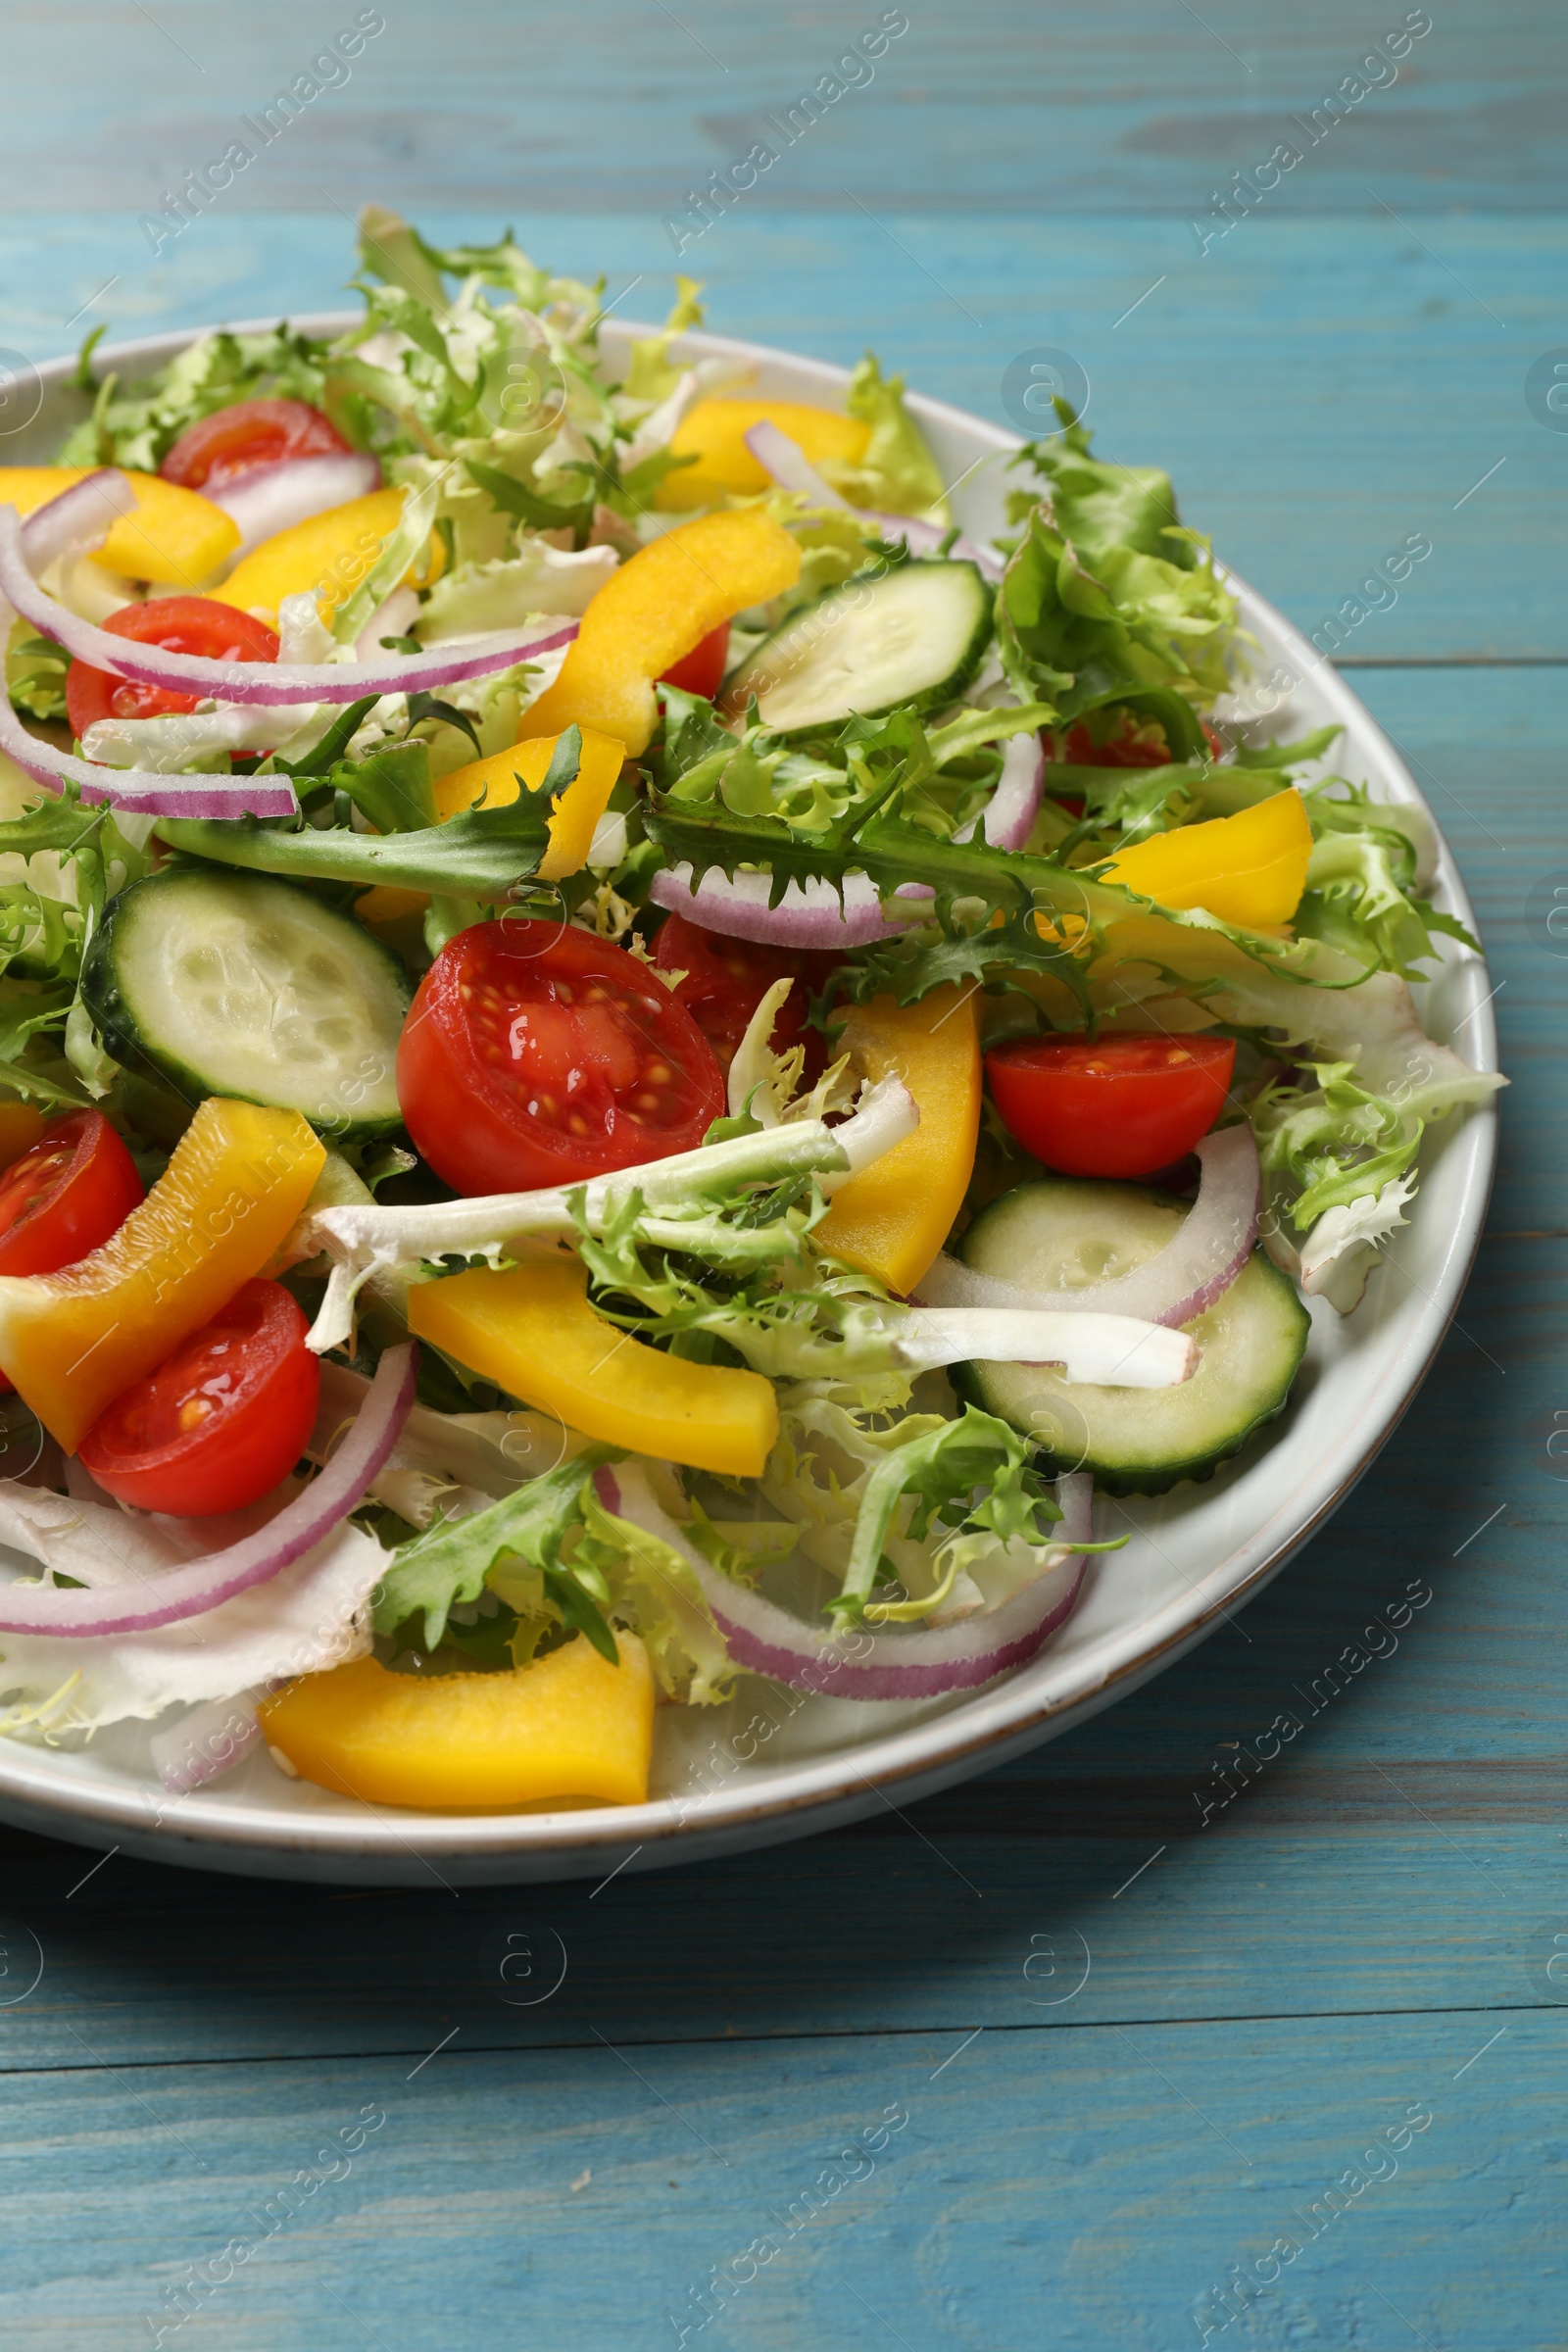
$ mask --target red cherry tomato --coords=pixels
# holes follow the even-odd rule
[[[350,446],[322,413],[302,401],[283,398],[259,398],[235,403],[190,426],[176,438],[158,469],[164,479],[211,496],[240,476],[259,467],[297,458],[348,454]]]
[[[154,599],[121,608],[102,624],[109,633],[139,643],[200,658],[247,662],[276,662],[281,641],[267,624],[237,609],[207,598],[179,596]],[[66,684],[67,715],[78,742],[92,723],[107,717],[135,718],[195,710],[198,698],[155,686],[134,683],[75,659],[69,668]]]
[[[406,1123],[417,1150],[445,1182],[469,1195],[576,1183],[598,1173],[695,1149],[726,1103],[723,1077],[702,1031],[662,981],[621,949],[580,930],[546,921],[505,918],[476,924],[449,941],[419,984],[399,1047],[397,1086]]]
[[[1235,1058],[1235,1042],[1217,1037],[1123,1034],[1089,1043],[1080,1036],[1017,1040],[994,1049],[984,1056],[991,1093],[1002,1118],[1023,1148],[1049,1168],[1074,1176],[1132,1178],[1159,1170],[1182,1158],[1212,1126],[1224,1105]]]
[[[258,1279],[247,1282],[206,1327],[187,1338],[162,1365],[122,1394],[98,1419],[80,1445],[79,1459],[97,1483],[121,1501],[148,1510],[200,1518],[241,1508],[270,1492],[298,1462],[313,1428],[318,1404],[319,1361],[305,1344],[308,1322],[292,1296],[277,1283]]]
[[[100,1111],[81,1108],[49,1123],[40,1137],[0,1174],[0,1276],[23,1276],[53,1272],[78,1261],[107,1241],[145,1195],[127,1148]],[[0,1394],[12,1393],[14,1384],[0,1372]]]
[[[0,1276],[51,1273],[87,1255],[109,1239],[145,1193],[126,1147],[100,1110],[84,1107],[56,1119],[0,1176]]]
[[[686,693],[711,700],[716,696],[727,666],[730,623],[727,619],[701,640],[693,650],[662,674],[657,683],[672,686]]]
[[[806,1028],[809,993],[820,988],[839,959],[828,954],[800,952],[750,942],[704,928],[674,911],[661,925],[654,947],[656,968],[685,973],[673,992],[703,1032],[722,1071],[727,1072],[758,1004],[768,988],[782,976],[797,982],[775,1020],[770,1040],[774,1053],[784,1053],[800,1043],[806,1047],[808,1072],[814,1076],[822,1066],[823,1039]]]

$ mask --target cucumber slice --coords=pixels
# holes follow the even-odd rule
[[[215,1095],[298,1110],[316,1126],[344,1141],[384,1132],[401,1122],[395,1080],[396,1053],[412,992],[400,961],[354,918],[295,885],[269,877],[180,867],[139,880],[114,899],[91,948],[82,983],[83,999],[111,1055],[124,1064],[161,1074],[189,1100]]]
[[[873,717],[905,705],[921,710],[955,700],[975,675],[992,635],[993,594],[972,563],[935,561],[901,564],[884,573],[856,576],[796,612],[758,646],[724,687],[724,707],[743,717],[755,693],[763,725],[781,732],[796,732],[841,721],[854,713]]]
[[[1204,1349],[1198,1372],[1182,1386],[1164,1391],[1120,1390],[1067,1383],[1048,1368],[986,1362],[968,1363],[952,1374],[958,1392],[1044,1445],[1044,1470],[1087,1468],[1110,1494],[1161,1494],[1182,1480],[1205,1480],[1285,1405],[1306,1344],[1311,1321],[1293,1284],[1258,1250],[1225,1296],[1188,1327]],[[1167,1244],[1189,1204],[1151,1188],[1116,1182],[1060,1179],[1023,1184],[1003,1197],[979,1216],[958,1245],[963,1261],[981,1272],[1043,1289],[1069,1289],[1117,1277],[1149,1259]]]

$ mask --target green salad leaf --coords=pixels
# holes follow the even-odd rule
[[[926,1538],[935,1519],[945,1536],[986,1530],[1006,1542],[1018,1536],[1035,1544],[1050,1542],[1050,1529],[1063,1514],[1029,1464],[1029,1446],[1006,1424],[967,1403],[959,1416],[887,1452],[868,1478],[858,1514],[844,1588],[828,1606],[844,1622],[861,1623],[878,1581],[897,1582],[898,1567],[884,1560],[884,1545],[901,1499],[908,1495],[914,1504],[901,1533],[917,1543]]]
[[[1006,566],[998,600],[999,644],[1005,672],[1020,696],[1052,702],[1062,724],[1104,705],[1126,702],[1141,710],[1153,690],[1177,688],[1187,705],[1186,741],[1170,745],[1179,754],[1196,747],[1196,706],[1215,699],[1228,685],[1225,657],[1235,633],[1236,600],[1219,580],[1208,558],[1195,566],[1131,547],[1104,550],[1091,558],[1082,553],[1043,507],[1036,507]],[[1175,719],[1169,698],[1150,714]]]
[[[943,477],[917,425],[905,405],[902,377],[883,378],[876,357],[867,354],[854,370],[846,397],[847,414],[870,426],[865,454],[856,466],[825,459],[819,468],[831,485],[855,507],[924,517],[947,526],[952,519]]]
[[[445,1643],[470,1664],[493,1668],[523,1662],[550,1636],[578,1634],[612,1664],[618,1657],[613,1628],[626,1627],[645,1642],[662,1691],[691,1703],[714,1703],[728,1692],[736,1674],[688,1563],[673,1546],[610,1511],[596,1490],[593,1473],[600,1464],[623,1458],[614,1448],[593,1446],[491,1506],[463,1519],[442,1522],[399,1546],[372,1599],[372,1625],[377,1634],[434,1651]],[[471,1627],[453,1624],[453,1614],[487,1595],[500,1602],[502,1614]]]
[[[613,1661],[614,1645],[594,1593],[577,1580],[562,1552],[569,1533],[582,1524],[584,1498],[597,1464],[613,1458],[613,1449],[593,1447],[471,1516],[438,1523],[399,1547],[374,1595],[371,1624],[378,1633],[393,1635],[410,1617],[421,1616],[424,1648],[435,1649],[443,1639],[451,1608],[476,1599],[499,1561],[515,1558],[540,1571],[564,1623],[585,1633],[594,1645]]]
[[[665,400],[676,388],[681,371],[668,358],[668,345],[676,335],[704,324],[705,311],[701,301],[702,283],[676,272],[676,300],[660,334],[633,342],[630,363],[622,389],[628,397],[653,404]]]
[[[476,808],[438,825],[381,835],[358,833],[345,826],[281,830],[269,819],[158,819],[157,838],[189,856],[223,864],[299,879],[368,886],[384,884],[487,904],[504,902],[535,873],[547,847],[551,795],[523,788],[515,801],[502,807]],[[370,790],[393,806],[392,783],[364,787],[346,780],[341,790]],[[414,746],[398,774],[397,794],[402,796],[414,771]],[[357,779],[361,771],[339,769],[333,775]],[[410,803],[400,796],[397,805],[406,812]]]

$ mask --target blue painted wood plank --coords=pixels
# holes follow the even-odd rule
[[[160,2340],[320,2352],[369,2341],[395,2352],[535,2342],[596,2352],[711,2339],[744,2347],[907,2345],[911,2350],[1161,2352],[1203,2342],[1347,2344],[1389,2352],[1418,2337],[1448,2352],[1536,2352],[1560,2342],[1564,2308],[1557,2214],[1566,2021],[1544,2015],[1221,2023],[1206,2027],[950,2033],[804,2045],[623,2051],[612,2015],[585,2051],[520,2055],[440,2043],[440,2016],[406,2060],[58,2076],[12,2085],[0,2170],[0,2319],[14,2352]],[[1252,2305],[1223,2328],[1237,2265]]]
[[[1511,2015],[1555,2001],[1568,1929],[1561,1828],[1561,1756],[1528,1770],[1411,1757],[1385,1739],[1376,1763],[1337,1760],[1332,1741],[1303,1739],[1253,1794],[1198,1834],[1193,1792],[1216,1800],[1209,1753],[1139,1772],[1160,1730],[1131,1722],[1107,1761],[1080,1757],[1077,1779],[979,1783],[959,1801],[913,1807],[906,1820],[718,1867],[621,1879],[592,1905],[586,1888],[465,1891],[458,1905],[403,1892],[342,1897],[160,1875],[117,1859],[69,1906],[62,1900],[91,1857],[12,1854],[4,1906],[9,1983],[45,1969],[33,1997],[0,2012],[0,2060],[8,2105],[24,2078],[88,2065],[167,2067],[413,2052],[453,2032],[466,2046],[590,2047],[596,2026],[633,2045],[854,2037],[879,2032],[1401,2014],[1421,2010]],[[1249,1746],[1274,1716],[1254,1720],[1247,1690],[1228,1720]],[[1233,1749],[1218,1757],[1237,1780],[1254,1767]]]
[[[71,0],[46,12],[21,12],[8,43],[8,136],[0,162],[0,202],[36,213],[74,204],[135,215],[222,146],[298,75],[326,84],[236,180],[232,204],[282,213],[315,210],[323,179],[337,197],[394,173],[412,203],[663,214],[689,186],[769,139],[780,151],[755,201],[842,210],[853,196],[913,208],[1190,214],[1236,171],[1252,173],[1280,142],[1296,141],[1303,157],[1271,201],[1288,210],[1367,211],[1369,180],[1396,210],[1428,213],[1561,202],[1565,171],[1553,88],[1564,73],[1563,21],[1527,0],[1439,7],[1422,38],[1389,43],[1408,15],[1402,0],[1325,0],[1309,11],[1268,11],[1220,0],[1196,14],[1158,0],[1126,0],[1087,13],[1063,0],[993,0],[965,9],[805,8],[740,12],[718,0],[692,0],[675,12],[627,0],[597,0],[592,12],[480,0],[436,11],[396,10],[351,62],[311,67],[354,9],[329,17],[306,0],[221,17],[196,0],[167,0],[151,14],[127,0]],[[772,126],[791,103],[817,91],[820,115],[794,138]],[[906,25],[869,58],[862,37],[901,16]],[[1331,130],[1324,100],[1337,91],[1343,114]],[[61,59],[80,56],[90,69],[62,75]],[[857,45],[862,62],[834,72]]]
[[[1060,229],[1029,218],[851,210],[841,217],[751,209],[722,220],[680,263],[707,280],[712,326],[849,364],[869,344],[918,387],[1004,423],[1002,375],[1018,351],[1048,345],[1074,353],[1091,380],[1089,416],[1106,453],[1170,468],[1189,519],[1301,627],[1358,660],[1486,654],[1568,656],[1561,507],[1568,438],[1540,424],[1524,405],[1526,370],[1564,331],[1555,293],[1568,237],[1561,220],[1447,220],[1413,236],[1394,220],[1257,217],[1200,260],[1178,220],[1082,216]],[[75,342],[89,321],[110,317],[119,332],[337,304],[353,262],[352,207],[367,193],[400,195],[396,172],[334,189],[344,207],[297,220],[214,211],[154,261],[130,216],[64,215],[0,240],[0,342],[36,361]],[[555,265],[606,274],[629,312],[662,315],[676,259],[656,218],[566,213],[520,218],[519,234]],[[1348,627],[1342,609],[1408,534],[1424,534],[1433,548],[1397,593],[1379,582],[1360,601],[1381,607]],[[434,210],[422,216],[437,236],[494,234],[500,214]]]

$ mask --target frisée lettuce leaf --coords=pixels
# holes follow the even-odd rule
[[[855,466],[827,459],[819,466],[824,476],[854,507],[920,516],[946,526],[952,521],[942,474],[905,402],[903,377],[883,378],[877,360],[869,352],[855,369],[845,398],[848,415],[868,424],[871,433],[862,459]]]
[[[544,1639],[578,1634],[612,1664],[617,1658],[612,1627],[625,1625],[644,1642],[663,1695],[701,1704],[726,1696],[735,1673],[688,1563],[674,1547],[611,1512],[595,1486],[598,1465],[622,1458],[612,1447],[593,1446],[484,1510],[444,1522],[400,1546],[373,1596],[372,1629],[391,1641],[414,1639],[427,1654],[446,1644],[474,1652],[473,1637],[452,1618],[488,1593],[502,1604],[503,1615],[478,1653],[487,1664],[525,1663]],[[679,1490],[674,1472],[664,1472],[666,1482]]]

